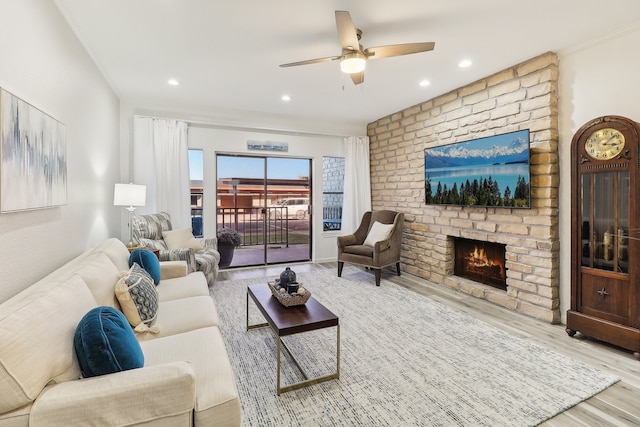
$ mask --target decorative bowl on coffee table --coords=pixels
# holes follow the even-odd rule
[[[273,295],[283,306],[287,307],[303,305],[308,301],[311,296],[311,292],[309,290],[305,289],[302,283],[297,284],[299,285],[298,292],[290,294],[286,291],[286,287],[282,287],[285,291],[281,292],[278,280],[272,282],[268,282],[269,287]],[[302,288],[303,293],[299,293]]]

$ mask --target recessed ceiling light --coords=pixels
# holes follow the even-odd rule
[[[168,84],[175,86],[179,85],[180,84],[179,81],[178,81],[174,79],[170,79],[169,81],[168,79]]]
[[[460,68],[464,68],[468,67],[472,65],[472,62],[469,60],[467,59],[460,61],[459,66]]]
[[[284,95],[281,97],[282,101],[290,101],[291,99],[292,98],[288,95]]]
[[[430,85],[432,83],[428,80],[421,80],[419,84],[421,87],[425,87]]]

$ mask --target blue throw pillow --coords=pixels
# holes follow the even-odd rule
[[[129,259],[129,267],[136,263],[149,273],[153,280],[155,285],[159,283],[161,278],[160,265],[159,261],[157,257],[153,252],[146,249],[136,249],[131,252]]]
[[[83,376],[90,377],[102,375],[143,367],[144,363],[144,355],[132,329],[124,315],[113,307],[101,306],[90,310],[81,320],[76,329],[74,336],[74,348]]]

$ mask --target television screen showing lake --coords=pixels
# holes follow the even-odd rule
[[[530,208],[529,135],[528,129],[460,143],[425,149],[425,204],[447,204],[473,206],[496,206],[526,208]]]

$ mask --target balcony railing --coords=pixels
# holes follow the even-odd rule
[[[342,206],[324,206],[323,209],[323,231],[340,230],[341,228]]]
[[[217,223],[218,227],[226,227],[234,229],[240,233],[242,246],[264,245],[266,239],[267,244],[283,244],[289,247],[288,234],[289,227],[288,208],[286,207],[267,208],[256,207],[252,208],[217,208]],[[264,222],[266,218],[266,227],[264,227]]]

